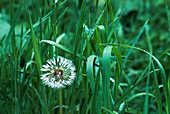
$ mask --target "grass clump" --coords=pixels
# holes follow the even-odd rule
[[[82,113],[80,114],[89,113],[93,114],[108,113],[146,113],[170,113],[170,90],[169,86],[170,82],[170,51],[169,47],[170,41],[170,27],[169,6],[170,2],[166,0],[148,1],[128,0],[124,1],[114,0],[76,0],[68,1],[70,0],[60,1],[48,0],[42,1],[38,0],[34,1],[2,0],[0,3],[0,80],[0,113]],[[75,66],[76,72],[76,77],[73,84],[62,89],[51,88],[43,84],[41,78],[41,71],[42,65],[52,58],[57,56],[61,56],[72,61]]]

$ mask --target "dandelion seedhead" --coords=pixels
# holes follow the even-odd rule
[[[76,76],[75,70],[77,69],[75,67],[71,60],[69,60],[60,56],[57,56],[57,58],[54,57],[53,59],[47,60],[47,64],[46,65],[42,65],[41,71],[45,72],[45,73],[41,75],[41,79],[42,79],[44,84],[50,86],[48,87],[57,88],[63,88],[67,85],[71,85],[73,82]]]

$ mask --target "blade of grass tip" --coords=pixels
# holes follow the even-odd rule
[[[143,26],[134,40],[133,44],[132,42],[132,47],[135,46],[135,45],[139,39],[143,32],[146,27],[149,20],[147,20]],[[127,53],[125,60],[124,58],[124,61],[122,67],[124,67],[124,65],[126,62],[128,58],[132,51],[132,49],[129,49],[128,55]]]
[[[31,34],[33,46],[35,55],[36,62],[37,64],[39,74],[41,72],[39,71],[42,65],[40,54],[37,42],[35,34],[32,23],[31,18],[29,13],[30,28],[31,26],[30,30],[31,28]]]
[[[165,52],[160,56],[159,60],[160,62],[166,57],[164,56],[169,56],[170,58],[170,53],[167,52],[169,51]],[[170,49],[169,50],[170,52]]]
[[[153,78],[154,80],[155,91],[157,103],[159,113],[162,114],[163,114],[162,108],[161,97],[161,96],[158,83],[156,72],[155,73],[155,68],[153,63],[152,61],[152,66],[154,74]]]
[[[87,62],[86,66],[87,65],[86,67],[87,77],[88,78],[90,82],[90,86],[93,93],[94,93],[95,86],[94,79],[94,69],[93,71],[94,67],[95,60],[97,56],[93,55],[92,54],[89,58],[88,56]]]
[[[18,19],[19,15],[20,15],[23,4],[22,0],[21,2],[19,8],[18,8],[13,20],[12,23],[11,27],[7,35],[3,41],[5,41],[5,48],[7,51],[7,47],[10,45],[8,45],[13,32],[14,32],[14,29]]]
[[[111,58],[112,46],[108,46],[104,48],[102,62],[102,72],[103,86],[103,91],[104,95],[103,93],[104,97],[103,95],[104,101],[104,107],[108,108],[108,103],[109,93],[110,81],[111,69],[110,71],[111,67],[110,60]]]
[[[149,89],[149,84],[150,76],[148,76],[147,79],[146,92],[145,100],[144,104],[144,108],[143,113],[146,114],[148,113],[148,99],[149,95],[148,97]],[[145,32],[147,40],[150,53],[152,54],[152,47],[150,39],[149,31],[149,27],[147,25],[146,28]],[[149,56],[149,67],[148,72],[150,72],[152,60],[152,58],[153,57]]]

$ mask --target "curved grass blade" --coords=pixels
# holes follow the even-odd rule
[[[30,36],[23,45],[22,48],[22,49],[18,57],[18,59],[19,61],[25,49],[31,38]],[[44,22],[53,14],[54,10],[53,10],[50,12],[41,19],[41,23]],[[40,25],[40,21],[36,22],[33,26],[33,30],[34,29]],[[57,20],[57,21],[64,15],[67,10],[67,7],[60,15],[58,19]],[[26,33],[22,36],[21,41],[25,36],[26,38],[26,36],[30,31],[30,29],[28,29]],[[59,42],[61,38],[60,37],[59,35],[59,40],[56,41]],[[64,34],[63,33],[61,37],[63,37]]]
[[[117,103],[121,102],[127,95],[128,94],[137,86],[144,80],[142,79],[144,79],[150,74],[154,72],[152,71],[150,72],[144,76],[139,80],[125,92],[121,97],[122,98],[120,98],[115,102]],[[154,70],[157,71],[159,71],[159,69]]]
[[[110,110],[104,107],[101,108],[111,114],[119,114],[117,112],[113,111],[113,112]]]
[[[109,46],[105,47],[103,54],[102,64],[102,68],[103,82],[103,90],[105,95],[104,98],[104,103],[106,107],[111,105],[108,103],[108,99],[106,99],[110,97],[107,96],[109,92],[110,83],[111,67],[111,60],[110,62],[112,52],[112,50],[115,55],[117,59],[118,63],[117,63],[118,65],[115,78],[114,94],[114,99],[115,101],[117,94],[118,96],[118,90],[120,74],[122,63],[121,56],[116,47],[114,46]]]
[[[87,62],[86,73],[87,71],[87,76],[90,82],[90,86],[92,90],[93,94],[94,92],[95,87],[94,78],[94,66],[95,60],[97,56],[93,55],[92,54],[89,58],[88,56]]]
[[[138,50],[147,54],[153,58],[159,67],[161,72],[161,78],[163,85],[165,95],[166,101],[170,101],[170,98],[168,88],[166,76],[165,71],[162,65],[156,57],[151,54],[147,51],[140,48],[135,47],[121,44],[106,44],[109,45],[116,46],[130,48]],[[168,102],[167,106],[168,104],[168,110],[170,110],[170,102]]]
[[[111,58],[112,46],[108,46],[104,48],[102,62],[102,72],[103,86],[103,91],[104,95],[103,93],[104,103],[104,107],[108,108],[109,104],[108,106],[109,91],[110,83],[111,67]]]
[[[137,97],[144,96],[142,95],[146,95],[149,94],[147,95],[155,98],[155,96],[153,94],[149,93],[141,92],[143,93],[138,93],[134,95],[133,95],[130,97],[124,102],[120,105],[119,109],[119,113],[122,113],[123,109],[124,111],[125,102],[129,102]]]
[[[73,51],[70,50],[62,45],[57,43],[53,41],[47,40],[43,40],[40,42],[44,42],[57,47],[58,48],[72,55],[74,54]],[[81,55],[77,54],[75,55],[80,58],[84,60],[86,60],[86,58],[84,56],[81,58]]]

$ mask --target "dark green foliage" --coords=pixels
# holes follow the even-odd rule
[[[61,112],[65,113],[80,114],[89,113],[93,114],[110,113],[133,113],[131,114],[142,113],[163,113],[170,114],[170,22],[170,1],[166,0],[78,0],[58,0],[57,4],[54,0],[1,0],[0,3],[0,113],[4,114],[7,113],[34,113],[55,114]],[[76,67],[76,79],[72,85],[60,90],[58,89],[50,88],[43,84],[40,78],[41,73],[40,68],[47,62],[45,61],[59,55],[72,60]]]

